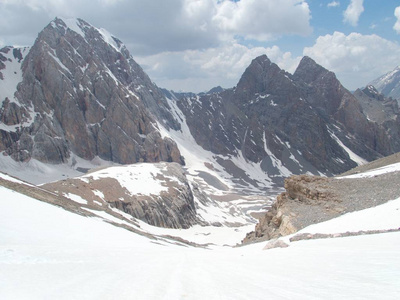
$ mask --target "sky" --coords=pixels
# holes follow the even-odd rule
[[[178,91],[202,92],[219,85],[226,88],[234,87],[253,58],[264,54],[286,71],[293,73],[302,57],[306,54],[324,67],[334,72],[345,87],[352,90],[362,87],[371,81],[400,65],[400,0],[392,0],[234,0],[78,0],[0,0],[0,10],[2,14],[0,21],[0,46],[11,45],[27,46],[32,45],[39,32],[56,17],[81,18],[99,28],[104,28],[123,41],[134,58],[158,86]]]

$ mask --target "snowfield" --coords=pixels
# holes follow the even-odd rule
[[[132,195],[138,194],[145,195],[158,195],[163,191],[168,191],[168,187],[162,185],[162,181],[156,179],[157,176],[163,176],[162,170],[154,164],[144,163],[138,163],[133,165],[117,166],[111,167],[106,169],[90,173],[79,178],[84,181],[91,177],[94,180],[105,178],[115,178],[121,185],[124,188]],[[163,169],[167,169],[166,164],[159,163],[160,167],[164,165]],[[175,180],[179,182],[176,178],[168,177],[171,180]],[[104,196],[100,198],[104,198]]]
[[[397,299],[400,292],[400,232],[341,238],[292,242],[288,248],[262,250],[266,243],[255,244],[236,248],[228,247],[215,247],[209,249],[181,246],[163,241],[152,240],[104,222],[98,218],[82,217],[46,203],[41,202],[0,186],[0,299],[7,299]],[[347,215],[324,223],[324,230],[359,222],[358,228],[372,228],[370,220],[363,214],[370,214],[375,209],[381,210],[373,219],[379,218],[379,228],[391,229],[400,227],[400,198],[379,207]],[[312,232],[318,232],[318,225],[314,225]]]

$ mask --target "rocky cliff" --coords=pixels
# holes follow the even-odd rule
[[[390,97],[386,97],[382,94],[372,85],[369,85],[363,89],[357,89],[354,94],[362,107],[364,113],[368,119],[378,124],[384,128],[392,149],[396,152],[400,151],[400,114],[398,102],[394,99]]]
[[[179,125],[169,112],[169,107],[162,94],[133,59],[122,42],[104,30],[96,28],[81,19],[62,19],[56,18],[41,32],[28,53],[15,53],[13,59],[21,63],[21,81],[16,88],[13,99],[1,99],[0,119],[2,123],[0,130],[0,150],[18,161],[26,161],[33,157],[40,161],[54,164],[66,162],[72,153],[86,160],[90,160],[97,156],[103,159],[120,163],[171,161],[183,163],[180,153],[174,141],[161,137],[156,119],[167,128],[179,129]],[[2,49],[2,53],[12,50]],[[2,80],[10,79],[2,76]]]

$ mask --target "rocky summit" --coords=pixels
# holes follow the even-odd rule
[[[29,52],[13,49],[2,49],[1,60],[11,65],[20,64],[21,80],[16,89],[15,95],[1,98],[0,120],[2,121],[0,147],[0,151],[18,161],[27,161],[33,158],[43,162],[56,164],[66,162],[72,153],[86,160],[90,160],[97,156],[103,159],[120,163],[171,161],[183,163],[180,153],[175,142],[170,139],[161,137],[156,118],[165,126],[178,129],[178,125],[168,112],[168,107],[160,91],[137,64],[121,41],[102,29],[98,29],[79,19],[63,19],[55,18],[39,35]],[[1,68],[11,67],[3,63]]]

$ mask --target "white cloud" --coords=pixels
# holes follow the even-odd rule
[[[0,23],[0,35],[8,39],[19,34],[25,34],[31,30],[34,37],[43,28],[38,25],[44,26],[57,16],[82,18],[95,26],[106,28],[126,43],[135,52],[141,54],[148,53],[153,54],[166,51],[180,51],[213,47],[217,47],[222,43],[235,37],[239,37],[243,40],[253,39],[263,41],[287,34],[306,35],[312,32],[309,22],[311,14],[307,3],[303,0],[242,0],[235,2],[228,0],[155,0],[149,1],[133,0],[15,0],[1,0],[0,9],[3,13]],[[20,24],[14,24],[17,18]]]
[[[304,49],[304,54],[314,59],[315,61],[331,71],[335,72],[340,81],[349,89],[355,89],[364,86],[369,82],[389,71],[395,68],[400,60],[400,45],[382,38],[376,35],[362,35],[358,33],[353,33],[346,35],[340,32],[334,32],[333,35],[320,36],[313,46]]]
[[[284,34],[293,34],[306,35],[310,34],[312,30],[309,23],[311,17],[309,6],[305,1],[293,0],[280,0],[279,2],[274,0],[242,0],[238,2],[234,2],[229,0],[224,0],[219,2],[216,13],[213,17],[213,20],[219,29],[223,33],[234,35],[240,35],[246,38],[266,41]]]
[[[351,0],[351,2],[343,14],[344,17],[343,22],[348,23],[353,26],[357,26],[358,22],[359,19],[364,10],[363,4],[363,0]]]
[[[340,6],[340,2],[336,1],[333,1],[329,3],[328,2],[327,7],[336,7]]]
[[[393,27],[394,30],[399,34],[400,34],[400,6],[395,8],[394,14],[397,19],[397,20],[394,26]]]
[[[134,57],[138,62],[158,85],[162,87],[167,87],[176,91],[182,90],[196,92],[206,91],[219,84],[227,89],[236,85],[244,71],[249,65],[253,59],[265,53],[274,62],[284,69],[293,72],[300,61],[301,57],[292,57],[291,53],[281,51],[279,47],[275,46],[267,48],[260,47],[249,48],[232,41],[219,47],[206,49],[201,51],[197,50],[188,50],[181,52],[165,52],[151,56],[141,57]]]

